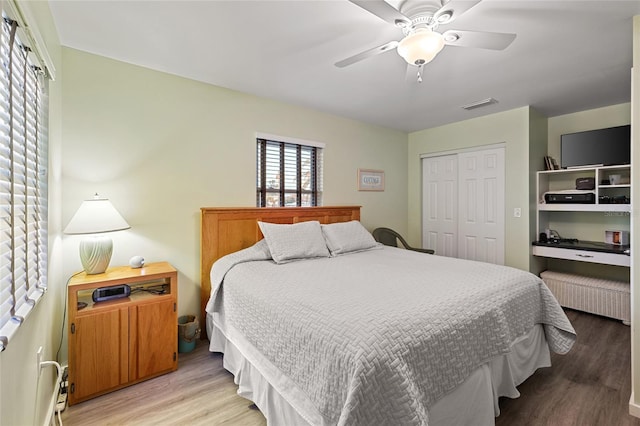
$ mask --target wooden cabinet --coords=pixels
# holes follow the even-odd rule
[[[69,367],[69,405],[73,404],[177,369],[177,271],[167,262],[147,264],[142,268],[119,267],[109,268],[104,274],[88,275],[82,272],[71,279],[68,286],[68,299],[69,321],[68,329]],[[131,296],[95,303],[91,297],[96,288],[120,286],[124,284],[131,288]]]

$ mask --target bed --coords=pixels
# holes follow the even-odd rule
[[[239,394],[254,402],[272,425],[494,425],[499,396],[519,397],[516,387],[539,368],[550,366],[550,351],[568,353],[575,339],[574,330],[555,298],[538,277],[514,268],[431,255],[378,245],[359,222],[359,206],[302,208],[202,208],[202,305],[211,351],[224,353],[224,367],[234,375]]]

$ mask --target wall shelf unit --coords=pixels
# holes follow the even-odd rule
[[[577,211],[590,212],[620,212],[631,213],[631,204],[542,204],[538,206],[538,211],[572,211],[579,212]]]
[[[630,246],[605,242],[606,231],[614,230],[628,232],[630,228],[631,207],[631,166],[600,166],[537,172],[537,187],[536,228],[538,236],[548,230],[555,230],[561,238],[552,242],[533,241],[532,246],[532,255],[546,258],[557,268],[562,269],[570,264],[565,260],[578,262],[580,274],[566,273],[550,270],[543,271],[540,276],[562,306],[619,319],[628,325],[630,318],[630,288],[629,283],[612,279],[602,272],[622,267],[628,271],[631,265]],[[589,191],[594,194],[593,203],[545,203],[545,193],[559,194],[576,191],[577,178],[593,178],[595,186]],[[585,263],[591,263],[600,270],[601,279],[581,272],[589,269]]]
[[[603,231],[594,237],[594,232],[589,232],[588,225],[603,228],[628,231],[631,209],[630,199],[631,191],[631,168],[628,164],[619,166],[596,166],[557,170],[537,171],[537,194],[538,200],[536,212],[536,236],[563,224],[570,229],[570,235],[563,235],[562,230],[556,229],[565,238],[574,238],[578,240],[559,243],[533,242],[533,254],[537,256],[629,267],[630,263],[629,246],[605,244]],[[591,190],[595,195],[594,203],[545,203],[545,194],[575,191],[577,178],[593,178],[596,186]]]

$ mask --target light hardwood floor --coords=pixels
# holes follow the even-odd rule
[[[566,311],[578,334],[578,340],[569,354],[563,356],[552,354],[552,368],[540,369],[518,388],[522,397],[513,400],[505,398],[500,399],[501,414],[496,420],[496,426],[532,425],[575,426],[640,426],[640,420],[628,415],[628,403],[630,395],[630,328],[618,321],[575,311]],[[178,371],[67,408],[62,417],[65,425],[228,425],[259,426],[267,424],[260,412],[250,408],[251,403],[237,395],[232,375],[222,368],[222,355],[209,353],[205,343],[200,342],[192,353],[180,354]]]

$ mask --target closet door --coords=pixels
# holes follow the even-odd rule
[[[425,158],[422,160],[423,166],[423,222],[422,243],[423,247],[435,250],[435,254],[452,257],[457,257],[458,231],[457,215],[458,193],[458,185],[457,154]]]
[[[458,154],[458,257],[498,264],[504,264],[505,180],[504,151],[503,147],[479,151],[466,152]]]

